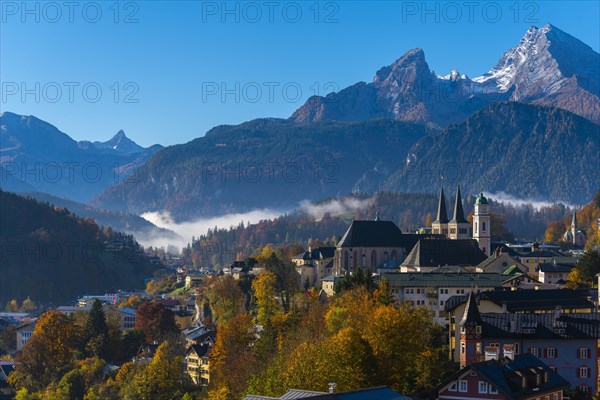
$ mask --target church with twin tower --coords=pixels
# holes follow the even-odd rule
[[[454,205],[453,219],[449,220],[446,208],[446,200],[443,188],[441,189],[436,220],[432,222],[432,233],[445,235],[450,239],[467,239],[472,238],[478,241],[480,249],[489,257],[491,253],[491,219],[488,202],[481,192],[477,197],[474,205],[473,226],[465,218],[460,189],[458,186],[457,190]]]

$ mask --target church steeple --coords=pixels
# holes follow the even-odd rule
[[[447,223],[449,222],[447,214],[446,205],[446,201],[443,188],[442,187],[440,194],[438,206],[437,217],[436,222],[443,223]]]
[[[577,244],[578,222],[577,221],[576,211],[574,208],[573,213],[571,227],[572,242],[574,245],[578,245]]]
[[[481,325],[482,320],[477,306],[475,296],[473,290],[472,290],[469,295],[463,316],[463,317],[459,323],[459,326],[474,326]]]
[[[469,231],[470,227],[468,221],[465,219],[461,196],[460,187],[457,187],[454,209],[453,219],[448,223],[449,237],[451,239],[467,239],[471,236]]]
[[[435,221],[433,221],[431,225],[433,234],[446,235],[448,234],[448,219],[446,207],[446,201],[443,188],[441,188],[438,206],[437,217]]]
[[[482,329],[483,323],[477,306],[473,287],[468,298],[463,317],[457,325],[460,331],[460,367],[463,368],[470,364],[482,361],[483,355]]]
[[[458,223],[462,223],[467,222],[464,216],[464,212],[462,202],[460,187],[457,187],[457,191],[455,201],[453,219],[452,221]]]

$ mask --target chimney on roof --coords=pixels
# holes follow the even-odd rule
[[[335,388],[336,384],[335,382],[330,382],[328,383],[329,389],[329,393],[333,393],[335,392]]]
[[[500,359],[499,358],[499,351],[500,351],[499,347],[486,346],[485,351],[485,361],[496,360]]]
[[[514,344],[504,344],[503,347],[503,351],[504,357],[506,357],[512,360],[514,360]]]

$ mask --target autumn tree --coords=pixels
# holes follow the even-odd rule
[[[10,384],[19,389],[24,388],[33,392],[43,389],[52,382],[56,382],[72,365],[75,352],[75,338],[73,324],[67,316],[57,311],[48,311],[41,316],[37,322],[33,335],[27,342],[22,350],[15,358],[15,369],[9,377]]]
[[[237,282],[230,274],[225,276],[216,276],[206,279],[203,283],[201,288],[209,303],[213,319],[218,322],[225,322],[230,318],[244,311],[244,306],[245,302],[244,295]]]
[[[586,251],[575,267],[570,273],[568,277],[568,282],[567,286],[572,288],[587,287],[592,287],[596,282],[596,274],[600,273],[600,253],[597,251]]]
[[[24,300],[23,301],[20,310],[23,311],[28,311],[35,310],[36,308],[35,302],[29,297],[28,297]]]
[[[170,338],[179,332],[179,330],[176,324],[174,314],[171,310],[165,308],[163,304],[156,302],[144,302],[136,309],[136,319],[135,328],[142,330],[148,343],[158,342],[159,343]]]
[[[271,272],[265,271],[253,280],[252,284],[252,288],[254,292],[254,298],[257,310],[256,321],[259,325],[268,325],[276,312],[278,306],[275,295],[276,276]]]
[[[290,301],[295,293],[299,288],[299,283],[300,277],[292,263],[279,257],[274,251],[270,254],[263,263],[265,270],[274,274],[276,278],[275,285],[276,291],[285,312],[289,311],[290,307]]]
[[[256,337],[252,320],[246,312],[232,317],[227,322],[219,324],[216,341],[211,354],[211,390],[209,394],[209,398],[225,396],[229,399],[236,399],[240,398],[252,373],[253,355],[254,351],[253,347]]]
[[[545,241],[548,243],[556,243],[561,240],[564,233],[566,229],[564,223],[561,221],[553,221],[549,223],[545,233]]]
[[[5,309],[6,312],[17,312],[19,311],[19,307],[18,302],[16,299],[13,299],[9,301],[6,306]]]
[[[146,365],[134,365],[128,364],[127,370],[117,376],[118,381],[122,383],[120,393],[123,399],[128,400],[168,400],[181,398],[183,391],[183,386],[185,378],[183,370],[183,349],[173,341],[165,341],[158,348],[151,362]]]

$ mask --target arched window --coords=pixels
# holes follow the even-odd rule
[[[486,232],[486,223],[484,220],[482,223],[482,232]]]
[[[377,255],[374,249],[371,253],[371,270],[375,270],[377,267]]]
[[[479,232],[478,231],[478,222],[475,222],[475,233]]]

